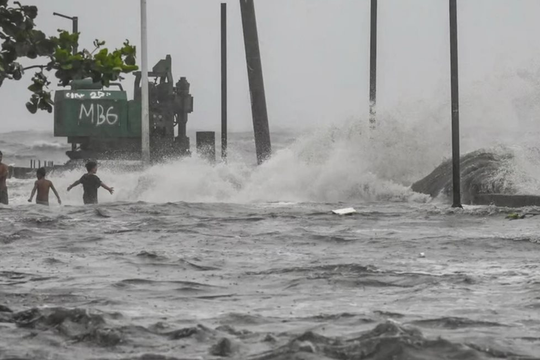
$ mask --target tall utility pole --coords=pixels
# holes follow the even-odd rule
[[[78,17],[73,17],[58,13],[54,12],[53,11],[53,16],[56,16],[64,18],[72,21],[72,33],[74,34],[79,32],[78,19]],[[78,53],[78,46],[73,47],[73,53],[76,54]],[[72,146],[72,151],[76,151],[76,146],[78,146],[74,143],[72,143],[71,148]]]
[[[78,27],[78,17],[72,17],[68,16],[58,13],[54,12],[53,15],[54,16],[58,16],[72,21],[72,33],[74,33],[74,34],[79,32]],[[78,46],[75,46],[73,50],[74,54],[78,53]]]
[[[460,144],[459,121],[459,88],[458,65],[458,44],[457,21],[457,0],[449,0],[450,26],[451,74],[452,129],[452,151],[453,173],[453,207],[462,207],[461,200],[460,175]]]
[[[141,117],[142,159],[144,163],[148,164],[150,161],[150,138],[149,134],[150,130],[149,119],[150,121],[149,106],[149,93],[148,70],[148,57],[147,34],[147,0],[141,0],[140,5],[141,9],[141,81]]]
[[[372,129],[375,128],[376,122],[376,104],[377,82],[377,32],[378,4],[378,0],[371,0],[371,23],[370,46],[370,126]]]
[[[222,114],[221,123],[221,155],[223,160],[226,160],[227,156],[227,148],[228,136],[227,131],[228,103],[228,96],[227,92],[228,88],[227,83],[227,4],[222,2],[221,7],[221,97]]]
[[[252,112],[257,159],[259,165],[271,156],[271,144],[264,84],[258,35],[255,9],[253,0],[240,0],[246,57],[248,75],[251,98]]]

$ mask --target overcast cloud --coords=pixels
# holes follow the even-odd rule
[[[301,127],[339,122],[348,117],[360,117],[368,114],[368,98],[369,0],[255,0],[257,12],[271,128]],[[419,100],[446,103],[449,87],[448,0],[379,0],[379,106],[382,111],[395,109],[404,103],[413,104]],[[150,66],[167,54],[172,54],[175,80],[185,75],[191,83],[196,107],[188,125],[192,129],[219,130],[220,96],[219,0],[148,0]],[[467,93],[469,87],[479,85],[507,70],[528,69],[533,71],[540,51],[540,20],[540,0],[458,0],[461,85],[462,94]],[[39,7],[38,27],[51,35],[59,28],[71,28],[68,20],[52,16],[53,11],[80,16],[81,47],[91,48],[94,38],[105,40],[109,47],[119,46],[126,38],[139,46],[140,40],[139,15],[139,0],[20,0],[26,4],[35,4]],[[251,130],[249,102],[239,7],[238,0],[229,1],[230,126],[232,130]],[[29,72],[21,82],[6,82],[0,90],[1,131],[36,128],[52,130],[52,114],[29,115],[24,105],[28,97]],[[129,75],[125,81],[131,97],[133,77]]]

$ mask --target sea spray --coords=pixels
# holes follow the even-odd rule
[[[426,201],[410,191],[410,185],[427,175],[451,156],[450,108],[448,102],[431,102],[427,99],[420,102],[405,102],[397,108],[380,108],[377,129],[369,131],[367,118],[356,118],[324,128],[296,133],[273,134],[275,152],[270,160],[258,168],[255,164],[254,145],[251,133],[231,134],[228,163],[209,164],[195,156],[187,159],[173,160],[152,166],[141,173],[127,173],[101,168],[98,174],[106,183],[115,187],[117,192],[111,197],[105,194],[100,201],[197,202],[256,202],[260,201],[333,202],[392,200],[397,201]],[[540,95],[536,85],[535,74],[517,71],[490,78],[479,86],[465,83],[463,87],[461,134],[462,154],[482,149],[511,155],[512,160],[506,162],[493,176],[498,177],[497,181],[509,184],[518,193],[534,194],[539,192],[540,162],[537,140],[540,135],[537,100]],[[51,135],[37,132],[17,132],[0,135],[4,153],[24,156],[21,161],[27,162],[27,154],[35,154],[38,149],[43,160],[55,160],[64,150]],[[82,169],[50,176],[61,191],[84,173]],[[31,183],[12,181],[10,183],[13,204],[23,203]],[[68,204],[79,204],[81,195],[79,189],[64,195]],[[46,143],[38,144],[40,138]]]
[[[427,201],[428,197],[410,191],[411,184],[430,172],[444,160],[445,146],[438,141],[441,136],[433,133],[438,129],[432,129],[431,136],[425,136],[429,128],[419,124],[401,124],[396,120],[389,118],[371,133],[361,121],[351,120],[342,126],[323,129],[301,136],[297,140],[275,152],[272,158],[260,167],[248,162],[245,153],[230,151],[229,162],[210,164],[195,154],[189,158],[168,161],[154,165],[139,173],[117,171],[114,166],[101,167],[97,173],[103,181],[117,190],[113,196],[103,193],[100,202],[128,201],[142,201],[156,203],[185,201],[190,202],[271,202],[278,201],[311,202],[390,201]],[[489,150],[500,154],[511,153],[512,160],[505,163],[485,181],[513,183],[517,192],[538,191],[539,186],[535,178],[538,167],[534,148],[497,146]],[[83,168],[50,175],[56,186],[62,190],[85,173]],[[12,183],[14,204],[22,203],[26,193],[32,182],[17,181]],[[79,204],[82,196],[81,189],[75,189],[71,192],[63,195],[66,204]]]

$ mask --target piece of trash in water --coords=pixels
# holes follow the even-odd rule
[[[338,215],[351,215],[357,213],[357,211],[353,208],[347,208],[343,209],[333,210],[332,213]]]
[[[104,218],[109,218],[112,216],[108,214],[105,210],[98,208],[96,208],[95,211],[96,215],[97,215]]]
[[[423,252],[419,254],[420,258],[425,258],[425,252],[424,254]]]
[[[517,213],[512,213],[508,215],[507,214],[506,219],[513,220],[525,219],[525,215],[521,215]]]

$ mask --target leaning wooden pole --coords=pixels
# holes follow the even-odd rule
[[[252,115],[254,130],[257,159],[258,164],[261,164],[271,156],[271,144],[266,101],[262,66],[257,28],[255,8],[253,0],[240,0],[246,57],[248,75],[251,98]]]
[[[378,0],[371,0],[371,21],[370,44],[370,126],[372,129],[375,128],[376,122],[376,106],[377,84],[377,32],[378,4]]]
[[[453,207],[462,207],[461,200],[461,184],[460,179],[461,175],[460,170],[460,143],[459,120],[459,88],[458,65],[458,43],[457,20],[457,0],[449,0],[450,16],[450,39],[451,61],[451,81],[452,135],[452,151],[453,173]]]

